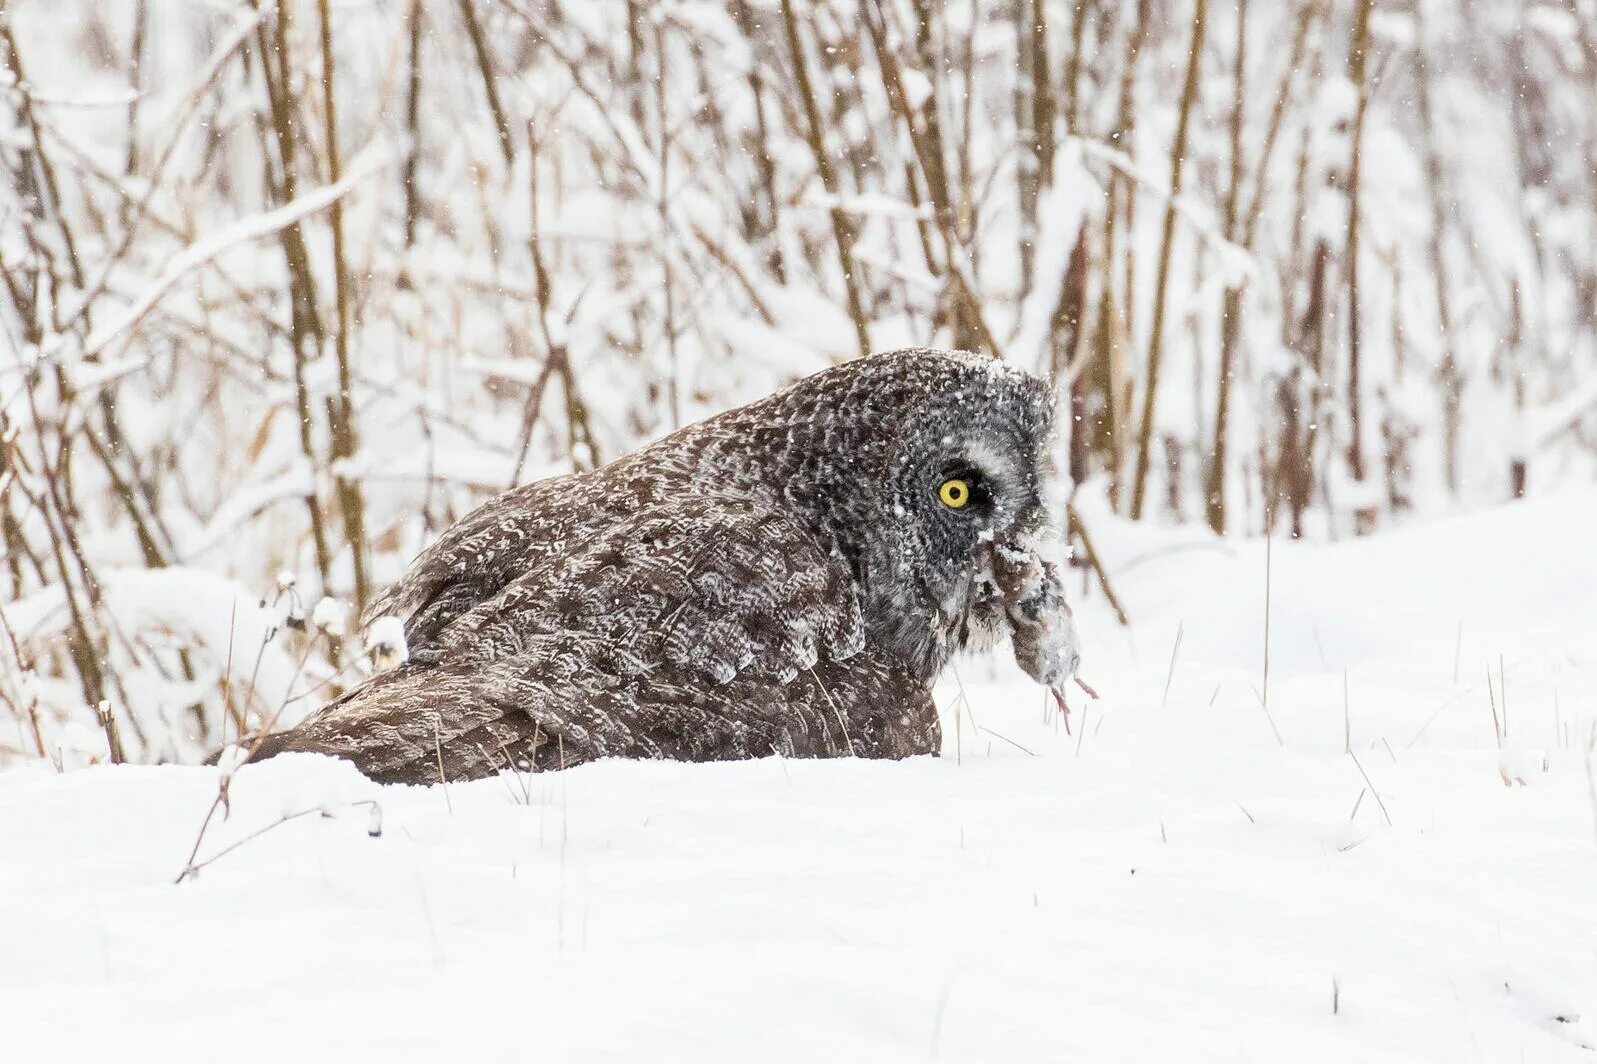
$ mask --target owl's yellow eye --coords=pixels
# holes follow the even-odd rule
[[[950,478],[941,483],[938,489],[938,497],[942,503],[952,509],[961,509],[969,503],[971,496],[970,484],[963,478]]]

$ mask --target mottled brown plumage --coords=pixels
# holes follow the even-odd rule
[[[290,731],[266,738],[261,755],[301,749],[347,757],[376,780],[426,783],[487,775],[511,766],[551,769],[605,756],[706,760],[769,755],[899,757],[938,751],[941,736],[929,686],[953,652],[1014,633],[1021,663],[1044,683],[1060,684],[1075,670],[1075,651],[1056,571],[1045,555],[1054,527],[1045,500],[1050,408],[1041,383],[973,355],[911,351],[873,357],[818,374],[778,394],[687,428],[601,470],[530,484],[493,499],[449,529],[372,609],[404,620],[409,661],[370,679]],[[938,485],[957,475],[969,488],[968,504],[957,510],[938,498]]]

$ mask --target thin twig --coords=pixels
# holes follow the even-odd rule
[[[1129,627],[1130,623],[1129,617],[1114,590],[1100,556],[1094,546],[1085,524],[1072,504],[1067,504],[1067,516],[1071,527],[1080,539],[1087,555],[1088,563],[1096,575],[1100,586],[1122,626]]]
[[[312,814],[319,814],[325,817],[332,817],[332,812],[324,807],[316,806],[285,815],[237,840],[204,860],[196,862],[194,856],[198,849],[198,840],[189,861],[173,883],[180,884],[186,879],[196,876],[198,872],[246,844],[287,823]],[[345,808],[356,808],[381,809],[375,798],[350,802]],[[368,834],[380,834],[380,828],[375,832],[368,826]]]
[[[459,7],[480,73],[486,99],[492,115],[500,146],[507,169],[514,163],[514,151],[509,124],[496,87],[498,79],[494,71],[490,51],[472,0],[459,0]]]

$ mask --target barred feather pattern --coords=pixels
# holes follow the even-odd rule
[[[938,752],[941,732],[929,687],[950,655],[968,643],[988,643],[1005,614],[983,574],[982,552],[1045,524],[1043,483],[1051,424],[1046,390],[1034,379],[970,354],[915,350],[874,356],[817,374],[771,397],[686,428],[602,469],[526,485],[492,499],[449,529],[371,609],[404,620],[410,660],[366,681],[292,730],[265,738],[258,756],[296,750],[342,755],[379,781],[426,783],[483,776],[509,768],[553,769],[609,756],[708,760],[771,755],[897,757]],[[980,517],[945,513],[927,488],[953,467],[982,475],[989,506]]]

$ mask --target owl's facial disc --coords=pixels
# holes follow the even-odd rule
[[[1052,521],[1035,477],[1015,477],[1011,468],[1009,481],[979,472],[968,473],[973,501],[980,493],[988,499],[986,523],[973,552],[972,581],[962,587],[964,599],[949,612],[963,619],[954,641],[957,649],[980,650],[993,646],[1008,636],[1017,662],[1026,673],[1045,686],[1057,689],[1078,671],[1080,659],[1077,638],[1061,579],[1065,557],[1061,531]],[[1001,485],[996,492],[987,486],[995,480]]]
[[[901,556],[909,565],[931,614],[932,644],[942,659],[959,649],[991,646],[1009,632],[1001,597],[991,578],[993,550],[1013,544],[1023,528],[1035,528],[1043,519],[1034,441],[1003,426],[983,425],[970,432],[950,433],[937,438],[908,481],[909,504],[903,507]]]
[[[1042,381],[971,355],[939,368],[944,372],[922,389],[873,393],[861,409],[878,413],[880,435],[860,434],[837,457],[838,480],[857,493],[859,519],[843,524],[843,547],[860,579],[867,624],[874,637],[925,680],[933,678],[959,649],[991,645],[1032,622],[1020,604],[1051,615],[1050,601],[1019,590],[1013,596],[995,580],[995,555],[1030,556],[1037,530],[1052,527],[1045,498],[1052,450],[1052,398]],[[905,404],[895,411],[888,396]]]

